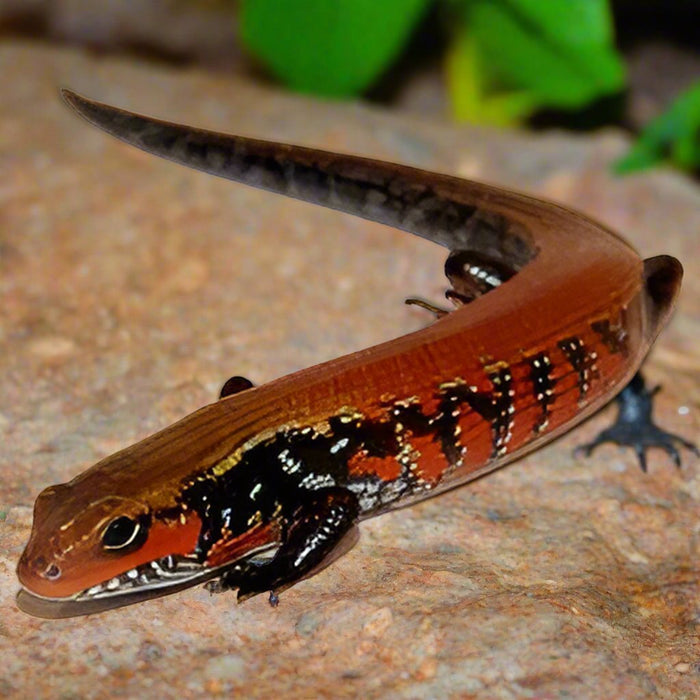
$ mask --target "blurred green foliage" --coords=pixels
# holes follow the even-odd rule
[[[689,170],[700,169],[700,82],[697,82],[681,94],[665,112],[647,125],[637,141],[626,155],[615,163],[615,171],[622,174],[645,169],[664,161],[669,161],[680,168]]]
[[[243,41],[274,75],[295,90],[324,96],[339,97],[357,94],[368,88],[400,51],[430,0],[290,0],[244,0],[241,5],[241,33]]]
[[[270,72],[294,90],[337,98],[356,95],[370,88],[398,55],[430,5],[437,4],[446,22],[450,40],[446,58],[446,78],[453,114],[458,121],[494,125],[517,125],[542,108],[577,110],[602,97],[621,92],[625,87],[625,67],[616,49],[609,0],[380,0],[240,0],[240,25],[243,42]],[[667,157],[684,168],[700,167],[698,124],[700,120],[700,90],[696,87],[680,97],[667,114],[650,124],[635,148],[617,165],[618,172],[629,172]]]
[[[607,0],[451,0],[458,22],[448,60],[449,83],[456,118],[461,121],[507,123],[521,120],[539,108],[577,109],[601,96],[620,91],[624,86],[624,69],[614,47],[612,23]]]

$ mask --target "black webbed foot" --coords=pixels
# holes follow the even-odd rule
[[[278,602],[277,593],[308,575],[324,565],[354,529],[359,510],[356,497],[352,492],[339,488],[328,488],[314,492],[309,499],[291,518],[284,540],[272,559],[262,561],[253,559],[235,563],[222,574],[219,579],[208,582],[204,587],[212,593],[218,593],[226,590],[237,589],[237,600],[241,600],[269,591],[271,604],[274,608]]]
[[[646,386],[641,373],[637,372],[630,382],[617,397],[618,415],[615,423],[610,427],[600,432],[594,440],[576,448],[575,454],[588,456],[600,445],[607,442],[612,442],[622,446],[630,446],[636,451],[642,471],[647,472],[646,449],[653,447],[661,448],[670,455],[677,467],[681,468],[681,458],[677,445],[685,448],[700,457],[700,452],[694,443],[660,428],[652,420],[653,398],[660,389],[659,385],[650,390]]]

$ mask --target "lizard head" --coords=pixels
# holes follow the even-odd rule
[[[86,498],[83,485],[73,482],[44,489],[36,501],[31,536],[18,564],[18,577],[23,588],[17,602],[24,611],[40,616],[57,617],[94,612],[170,591],[176,585],[202,574],[203,568],[196,558],[196,549],[201,523],[195,513],[173,512],[166,517],[154,513],[145,500],[115,494]]]

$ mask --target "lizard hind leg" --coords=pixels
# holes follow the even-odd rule
[[[515,275],[517,271],[515,267],[506,264],[498,257],[473,250],[460,250],[451,251],[445,263],[445,274],[452,287],[445,292],[445,297],[457,308],[466,305],[499,286]],[[419,306],[434,314],[438,319],[450,313],[450,309],[445,309],[423,299],[415,297],[405,299],[405,304]]]

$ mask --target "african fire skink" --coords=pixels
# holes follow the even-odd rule
[[[133,145],[190,167],[397,227],[445,246],[449,252],[445,268],[455,309],[449,312],[424,303],[438,318],[422,330],[255,387],[239,376],[226,382],[221,399],[147,439],[105,459],[68,483],[47,488],[37,499],[31,536],[19,564],[19,607],[37,616],[60,617],[91,613],[154,597],[207,580],[211,590],[237,589],[239,599],[262,592],[276,593],[308,575],[351,541],[358,521],[455,487],[494,470],[555,438],[590,415],[629,383],[671,311],[683,275],[680,263],[669,255],[642,260],[627,242],[607,228],[572,210],[511,191],[396,164],[205,131],[136,115],[63,91],[65,99],[83,118]],[[632,408],[620,418],[636,427],[633,438],[620,427],[602,436],[632,443],[643,460],[645,446],[658,443],[679,460],[674,443],[694,446],[647,423],[651,394],[636,380],[623,396]]]

